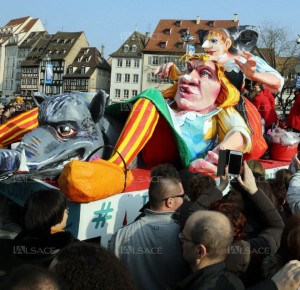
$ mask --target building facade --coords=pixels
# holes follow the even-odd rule
[[[111,68],[103,56],[103,48],[101,54],[98,49],[94,47],[83,47],[79,52],[75,58],[73,62],[67,69],[67,73],[63,76],[64,84],[64,92],[78,91],[87,92],[97,92],[102,89],[109,93],[110,85],[111,72]]]
[[[111,65],[112,69],[111,73],[111,77],[110,98],[111,102],[120,102],[128,99],[133,97],[141,92],[142,77],[142,52],[146,45],[149,40],[149,37],[147,33],[145,35],[135,31],[130,36],[122,45],[117,51],[110,55],[111,59]]]
[[[37,43],[31,50],[24,62],[22,63],[21,90],[22,96],[32,96],[38,92],[46,95],[59,94],[63,93],[64,86],[63,77],[67,72],[68,67],[71,65],[82,47],[88,47],[88,42],[84,33],[85,32],[58,32],[53,35],[46,34],[40,37]],[[48,81],[45,80],[47,69],[52,75]]]
[[[11,20],[4,26],[0,28],[0,90],[1,96],[8,96],[15,95],[20,93],[20,87],[21,65],[22,61],[26,58],[27,55],[19,54],[18,50],[19,46],[23,43],[32,32],[44,31],[43,25],[40,19],[34,19],[30,16]]]

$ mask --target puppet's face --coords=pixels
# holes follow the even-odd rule
[[[221,33],[213,31],[210,31],[206,36],[203,43],[202,47],[206,53],[207,53],[217,58],[218,58],[228,51],[229,48],[231,44],[231,40],[228,38],[224,37]]]
[[[207,61],[196,59],[194,59],[187,62],[187,73],[181,76],[178,81],[178,87],[175,98],[177,105],[180,110],[196,111],[202,113],[202,114],[207,113],[215,109],[215,102],[221,89],[221,85],[217,75],[217,69],[215,63],[211,61]]]

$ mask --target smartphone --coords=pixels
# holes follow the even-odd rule
[[[220,150],[219,153],[218,163],[217,170],[217,176],[221,176],[225,175],[225,169],[226,165],[228,165],[229,156],[230,150],[226,149],[227,150]]]
[[[231,176],[235,176],[235,177],[239,175],[243,159],[243,153],[239,151],[230,150],[229,154],[228,163],[228,174]]]

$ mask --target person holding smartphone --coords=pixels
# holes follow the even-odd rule
[[[298,152],[298,154],[295,154],[290,165],[290,168],[294,173],[290,181],[286,197],[287,202],[293,214],[298,213],[300,213],[300,159],[299,157],[300,153]],[[298,151],[299,149],[300,145],[298,145]]]

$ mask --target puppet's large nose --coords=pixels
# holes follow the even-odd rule
[[[210,48],[211,46],[209,40],[205,40],[202,46],[202,48]]]

